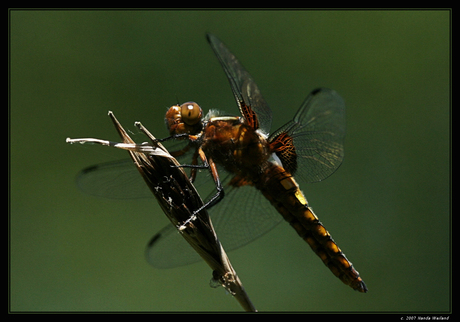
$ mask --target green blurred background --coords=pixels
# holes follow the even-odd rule
[[[273,111],[275,128],[290,119],[310,90],[320,86],[334,88],[345,98],[347,105],[347,133],[344,163],[337,173],[324,182],[302,187],[312,207],[370,288],[367,294],[355,292],[335,278],[286,222],[250,245],[230,253],[230,258],[254,304],[260,311],[301,311],[444,312],[450,310],[450,200],[449,173],[450,11],[45,11],[11,10],[10,18],[10,309],[14,311],[241,311],[238,303],[222,289],[209,288],[211,270],[203,263],[167,270],[153,269],[144,259],[144,248],[150,237],[168,221],[154,200],[105,200],[85,195],[75,187],[76,172],[89,165],[128,157],[126,152],[98,146],[78,146],[66,144],[65,137],[90,137],[119,140],[107,114],[111,109],[123,125],[135,132],[134,121],[140,121],[160,138],[167,135],[163,120],[165,109],[176,102],[197,101],[204,109],[215,108],[238,113],[229,85],[221,68],[205,39],[205,32],[212,32],[222,39],[252,74]]]

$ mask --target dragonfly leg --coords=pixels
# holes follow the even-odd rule
[[[189,138],[191,135],[187,133],[183,133],[179,134],[171,135],[171,136],[160,139],[156,139],[156,142],[163,142],[174,139]]]
[[[206,160],[201,165],[197,164],[196,156],[195,155],[193,161],[192,159],[192,164],[184,164],[174,165],[170,165],[171,167],[180,168],[191,168],[193,172],[193,169],[205,169],[211,168],[210,167]],[[196,174],[196,171],[196,170],[195,171]],[[192,174],[193,176],[193,173]]]
[[[176,158],[181,156],[188,152],[192,147],[191,140],[191,142],[182,149],[174,151],[170,151],[171,155]],[[197,173],[197,169],[194,167],[190,167],[191,169],[189,179],[192,183],[195,181]],[[192,165],[197,165],[198,163],[198,149],[195,148],[195,150],[192,157]]]
[[[217,169],[216,165],[212,159],[206,157],[205,153],[204,152],[200,147],[198,150],[198,154],[204,165],[207,165],[210,171],[215,183],[217,192],[216,193],[203,207],[207,209],[215,205],[222,200],[224,196],[224,192],[220,179]]]
[[[195,181],[197,173],[197,169],[203,168],[207,168],[207,166],[198,166],[198,149],[195,148],[193,144],[198,138],[198,136],[188,134],[184,133],[185,134],[179,134],[158,140],[158,142],[163,142],[172,139],[179,139],[185,137],[189,139],[189,143],[183,148],[179,150],[169,152],[172,156],[176,158],[182,156],[188,152],[192,148],[196,149],[192,157],[192,165],[180,165],[180,167],[186,167],[191,168],[189,179],[192,183]],[[170,165],[173,166],[175,165]]]
[[[205,209],[208,209],[214,206],[221,201],[224,197],[225,193],[218,174],[217,168],[215,164],[212,159],[208,159],[200,147],[197,152],[205,167],[205,168],[209,168],[215,182],[216,188],[216,194],[208,201],[201,207],[193,212],[192,216],[177,228],[181,231],[184,230],[189,223],[196,219],[196,214]],[[197,168],[193,165],[184,165],[187,167],[192,166],[193,168]],[[196,166],[200,167],[199,165]]]
[[[188,133],[179,133],[181,134],[176,134],[160,139],[155,138],[154,142],[163,142],[168,141],[174,139],[188,139],[191,141],[195,141],[200,137],[196,135],[192,135]]]
[[[190,172],[190,176],[189,178],[192,183],[195,181],[197,173],[197,169],[196,168],[192,168]],[[198,149],[195,149],[192,159],[192,164],[198,164]]]

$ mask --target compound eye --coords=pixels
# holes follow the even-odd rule
[[[182,121],[188,125],[194,125],[198,123],[201,119],[202,113],[202,111],[200,107],[197,103],[193,102],[186,102],[180,106],[181,110],[181,115]]]

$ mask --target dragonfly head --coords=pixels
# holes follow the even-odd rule
[[[165,119],[166,125],[171,135],[187,133],[192,134],[196,134],[200,132],[202,128],[202,109],[197,103],[193,102],[187,102],[180,105],[175,105],[169,108],[166,114]]]

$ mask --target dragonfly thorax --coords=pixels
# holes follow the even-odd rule
[[[249,177],[256,177],[262,172],[262,168],[271,155],[269,144],[263,135],[244,123],[240,117],[218,117],[211,118],[204,129],[203,144],[202,148],[208,157],[212,158],[214,162],[225,167],[227,171],[237,174]]]

